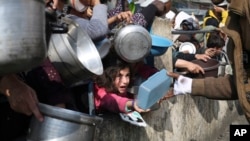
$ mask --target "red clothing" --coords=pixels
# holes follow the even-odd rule
[[[145,79],[149,78],[149,77],[157,72],[158,72],[158,68],[157,70],[156,68],[143,63],[138,63],[136,67],[137,68],[136,73],[136,75],[138,75],[143,78]]]
[[[132,100],[134,100],[128,97],[130,97],[128,93],[120,94],[119,95],[115,93],[110,93],[106,92],[105,88],[102,88],[98,87],[95,83],[94,88],[94,97],[95,107],[97,111],[101,111],[104,110],[116,113],[123,113],[127,112],[126,109],[126,102]]]
[[[59,73],[48,58],[41,64],[41,65],[35,68],[28,72],[26,78],[27,84],[33,88],[36,92],[38,96],[40,102],[45,103],[51,105],[56,105],[61,103],[70,104],[71,102],[71,93],[70,91],[64,84]]]
[[[97,111],[100,110],[98,111],[104,110],[116,113],[124,113],[129,111],[126,111],[126,105],[127,101],[133,100],[133,95],[127,92],[128,93],[120,94],[114,93],[110,93],[105,90],[105,88],[102,88],[98,87],[95,83],[94,88],[94,97],[95,107]],[[158,71],[156,68],[150,66],[143,63],[138,63],[136,67],[136,69],[137,75],[145,79],[146,79]]]

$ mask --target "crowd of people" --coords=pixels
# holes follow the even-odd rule
[[[248,44],[250,43],[246,39],[248,35],[249,27],[249,1],[226,1],[212,0],[213,4],[217,5],[214,10],[215,13],[216,10],[223,12],[220,14],[213,14],[216,15],[221,15],[221,17],[217,17],[211,16],[211,11],[208,11],[209,15],[205,19],[204,24],[216,26],[220,28],[222,33],[228,37],[228,41],[226,43],[226,53],[229,59],[231,67],[229,67],[228,73],[221,77],[206,77],[202,79],[191,78],[175,73],[170,72],[169,75],[177,79],[174,84],[173,95],[184,94],[190,94],[193,96],[202,96],[210,99],[223,100],[233,100],[238,99],[248,121],[250,121],[250,111],[248,90],[249,84],[248,80],[249,72],[247,62],[243,60],[248,60],[247,53],[249,50]],[[216,53],[220,47],[225,43],[218,44]],[[227,3],[227,8],[225,9],[224,3]],[[227,17],[225,25],[223,24],[225,21],[224,17]],[[208,34],[208,38],[211,38],[212,34]],[[225,36],[221,36],[223,40]],[[208,39],[208,46],[210,41]],[[217,7],[221,5],[223,7]],[[223,13],[227,11],[228,13]]]
[[[33,115],[40,121],[44,121],[43,116],[39,110],[38,104],[39,102],[73,110],[79,110],[74,101],[74,88],[66,86],[61,77],[59,72],[47,56],[44,61],[36,67],[13,74],[6,74],[1,77],[1,113],[2,111],[1,118],[1,138],[8,140],[12,140],[27,133],[30,117]],[[169,2],[156,1],[144,8],[140,8],[133,13],[128,9],[129,5],[128,1],[117,1],[117,6],[113,9],[108,10],[106,2],[102,2],[99,0],[73,0],[69,1],[63,0],[46,0],[45,3],[46,7],[46,11],[50,11],[45,15],[49,15],[46,20],[46,43],[49,44],[51,35],[53,32],[51,28],[50,20],[59,20],[57,13],[62,13],[63,16],[70,19],[79,25],[79,27],[85,30],[93,42],[97,42],[107,37],[111,29],[120,22],[135,23],[146,27],[151,25],[155,15],[160,16],[167,12],[169,6],[164,4]],[[104,94],[107,92],[108,96],[114,96],[108,93],[113,93],[122,99],[126,94],[123,93],[127,90],[129,79],[123,82],[124,78],[118,79],[121,71],[121,76],[124,68],[118,68],[114,70],[117,74],[109,77],[114,77],[108,84],[112,85],[116,82],[114,86],[113,91],[109,91],[108,87],[101,85],[101,79],[96,79],[96,80],[100,86],[95,85],[95,89],[97,88],[104,89]],[[136,106],[136,103],[128,99],[124,106],[123,103],[118,103],[122,105],[118,111],[115,112],[124,113],[128,111],[125,109],[136,109],[139,113],[143,110]],[[100,109],[105,109],[114,112],[110,109],[105,108],[105,100],[98,101],[98,95],[102,95],[103,93],[99,90],[95,92],[95,103],[97,111]],[[152,68],[152,73],[150,70],[142,75],[146,78],[157,70],[152,67],[144,68],[145,69],[139,67],[146,65],[140,62],[133,65],[140,70],[145,70],[149,68]],[[131,72],[126,72],[125,77],[129,76]],[[86,88],[82,85],[82,89]],[[152,9],[155,12],[151,12]],[[120,91],[121,88],[124,91]],[[17,126],[20,128],[15,128]]]
[[[191,53],[178,51],[178,46],[173,54],[173,64],[174,70],[183,69],[195,74],[200,73],[205,74],[205,69],[191,61],[194,60],[202,60],[206,62],[210,59],[215,59],[221,62],[227,62],[226,68],[224,72],[219,72],[216,76],[197,79],[171,72],[167,74],[175,79],[173,87],[161,100],[182,94],[190,94],[194,96],[203,96],[211,99],[226,100],[239,99],[249,121],[250,117],[250,109],[245,90],[246,81],[242,83],[246,68],[242,66],[243,58],[241,58],[242,50],[248,52],[248,44],[247,37],[249,29],[250,13],[246,13],[250,7],[250,3],[246,0],[236,4],[237,0],[211,0],[214,7],[208,11],[204,18],[203,25],[197,24],[197,20],[191,16],[183,21],[179,27],[183,30],[195,30],[210,29],[214,30],[208,34],[201,33],[185,34],[179,36],[176,41],[181,42],[192,42],[196,48],[196,53],[192,54]],[[12,140],[26,134],[31,116],[35,116],[41,123],[44,119],[42,114],[39,110],[38,103],[40,102],[55,106],[84,112],[80,106],[76,104],[75,97],[74,88],[66,86],[58,70],[52,63],[48,56],[38,67],[32,68],[28,71],[14,73],[0,76],[0,109],[1,113],[0,118],[0,130],[1,134],[0,138],[7,140]],[[46,8],[52,11],[59,11],[66,17],[77,23],[79,27],[85,30],[93,42],[98,42],[108,37],[110,30],[120,23],[134,24],[139,25],[149,30],[154,20],[155,16],[164,18],[165,14],[172,8],[172,0],[148,0],[143,3],[136,4],[132,1],[122,0],[117,0],[115,7],[108,7],[107,1],[95,0],[45,0]],[[140,115],[143,112],[149,112],[151,109],[142,109],[138,106],[134,95],[127,91],[138,79],[145,80],[160,70],[148,64],[142,60],[134,63],[127,62],[121,58],[112,50],[102,60],[104,70],[103,74],[94,76],[91,81],[94,85],[93,91],[94,95],[94,104],[96,112],[100,113],[104,111],[119,113],[122,119],[136,125],[145,127],[146,123]],[[51,33],[49,21],[46,21],[46,39],[48,45]],[[83,89],[88,85],[83,84],[79,87]],[[200,36],[206,36],[206,38],[197,38]],[[134,6],[132,11],[130,5]],[[240,22],[236,25],[234,21]],[[208,87],[211,89],[204,89]]]

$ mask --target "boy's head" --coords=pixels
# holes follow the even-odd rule
[[[219,55],[221,53],[222,49],[225,45],[225,41],[223,37],[221,36],[219,32],[214,32],[210,33],[210,34],[207,41],[207,47],[208,49],[213,50],[214,54],[215,55]]]
[[[217,32],[214,32],[210,33],[210,34],[207,41],[207,48],[223,48],[225,45],[225,40],[221,37],[220,33],[216,31]]]

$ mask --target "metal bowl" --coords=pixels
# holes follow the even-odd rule
[[[127,25],[123,27],[115,34],[114,43],[114,47],[117,54],[124,60],[131,63],[140,61],[144,59],[150,52],[152,41],[148,31],[143,27],[138,25]]]
[[[44,104],[40,103],[39,104],[39,108],[41,112],[44,116],[44,122],[39,122],[34,116],[32,119],[29,127],[29,131],[27,136],[27,140],[30,141],[39,141],[43,140],[50,141],[81,141],[83,140],[88,141],[92,141],[94,138],[95,130],[96,126],[102,122],[103,120],[101,117],[93,116],[78,112],[61,108]]]

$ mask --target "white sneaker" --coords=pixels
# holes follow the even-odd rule
[[[133,112],[125,113],[120,113],[121,119],[134,125],[142,127],[146,127],[147,125],[146,123],[140,114],[141,113],[139,113],[136,111],[131,111]]]

